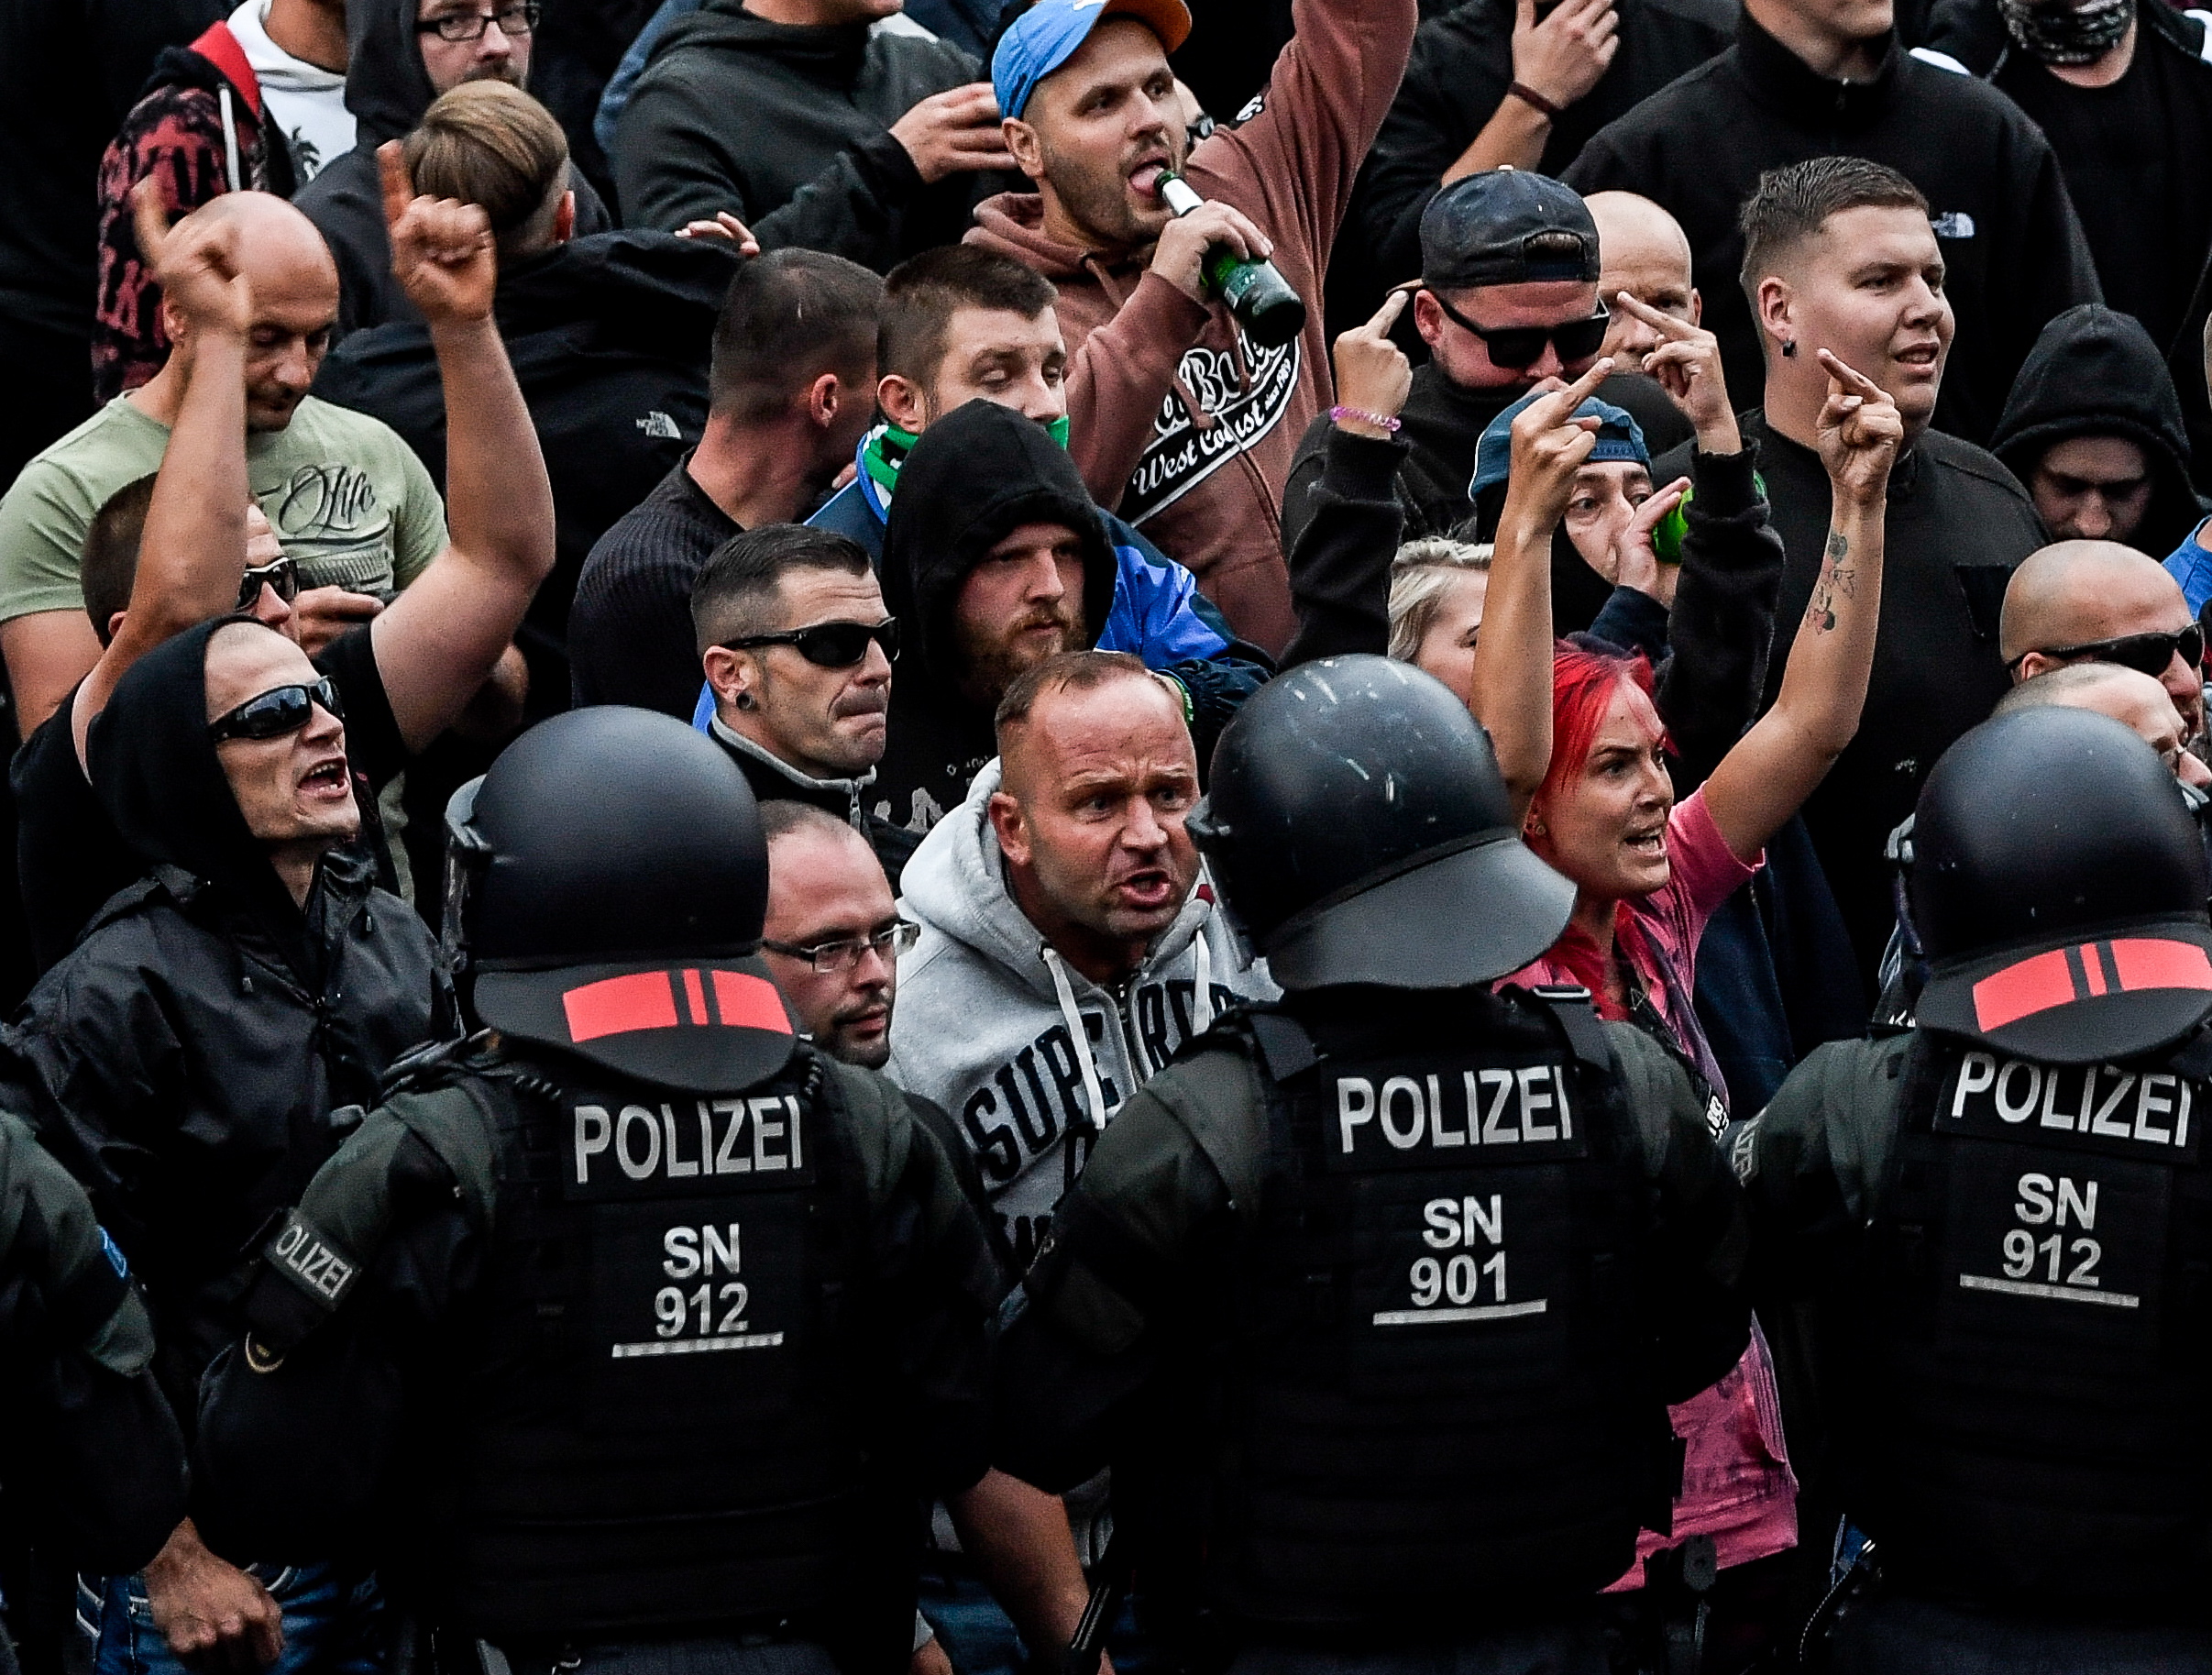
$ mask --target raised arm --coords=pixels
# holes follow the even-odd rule
[[[1823,348],[1818,356],[1830,376],[1829,394],[1818,421],[1818,446],[1832,484],[1832,520],[1820,570],[1775,704],[1722,760],[1704,788],[1707,808],[1733,855],[1749,863],[1775,832],[1799,809],[1856,733],[1869,683],[1880,608],[1887,483],[1904,431],[1894,402],[1878,386]]]
[[[1546,776],[1553,745],[1551,538],[1565,512],[1576,471],[1594,447],[1598,420],[1575,418],[1576,410],[1612,369],[1611,358],[1601,358],[1570,386],[1556,381],[1513,421],[1508,490],[1498,528],[1471,677],[1469,708],[1491,735],[1499,767],[1521,818]]]
[[[246,550],[246,510],[250,493],[246,458],[245,358],[252,315],[251,286],[241,269],[239,226],[226,216],[200,216],[169,228],[160,185],[150,177],[132,188],[131,204],[138,248],[170,310],[183,325],[172,353],[184,358],[185,384],[145,520],[127,611],[115,635],[76,692],[71,722],[80,766],[84,763],[88,731],[124,674],[138,659],[175,634],[231,608],[237,599]]]
[[[378,667],[403,742],[416,753],[455,722],[498,664],[555,558],[554,511],[549,481],[534,428],[491,315],[497,261],[488,220],[479,207],[414,195],[398,142],[387,142],[379,151],[394,275],[429,325],[439,365],[447,416],[447,546],[371,625]]]

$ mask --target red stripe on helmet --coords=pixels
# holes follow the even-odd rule
[[[2116,939],[2108,944],[2120,989],[2129,992],[2151,989],[2181,989],[2212,991],[2212,958],[2195,943],[2168,939]]]
[[[698,969],[687,968],[681,973],[688,1012],[688,1022],[697,1025],[707,1025],[710,1021],[700,974]]]
[[[717,969],[711,975],[717,1008],[722,1025],[755,1029],[788,1035],[793,1030],[777,989],[768,980],[745,973]]]
[[[672,1027],[677,1023],[673,986],[667,972],[647,972],[604,979],[567,991],[561,997],[572,1043],[580,1043],[607,1035]]]
[[[2025,1016],[2067,1003],[2078,997],[2074,976],[2070,969],[2065,950],[2059,950],[2030,957],[2012,964],[1975,984],[1972,991],[1977,1025],[1985,1030],[2000,1028]]]

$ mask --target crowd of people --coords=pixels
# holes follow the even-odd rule
[[[1018,1669],[1608,1675],[2212,1671],[2212,1171],[2191,1106],[2212,1096],[2206,634],[2212,619],[2212,19],[2159,0],[63,0],[0,6],[0,633],[10,725],[0,968],[0,1670],[316,1675],[1007,1675]]]

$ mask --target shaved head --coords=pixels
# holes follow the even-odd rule
[[[2130,728],[2153,747],[2183,783],[2201,787],[2212,779],[2205,766],[2184,749],[2184,722],[2167,692],[2158,680],[2136,670],[2107,663],[2088,662],[2052,668],[2013,688],[1997,705],[1994,717],[2041,707],[2072,707],[2104,714]]]
[[[1605,270],[1630,260],[1675,264],[1686,283],[1691,272],[1692,254],[1688,237],[1676,219],[1657,203],[1634,193],[1608,190],[1584,199],[1599,231],[1601,262]]]
[[[1694,325],[1701,321],[1701,298],[1693,284],[1691,250],[1686,236],[1674,217],[1655,202],[1634,193],[1616,191],[1598,193],[1586,200],[1600,234],[1600,296],[1612,317],[1601,353],[1612,357],[1620,369],[1642,371],[1645,358],[1664,341],[1659,330],[1630,315],[1617,302],[1622,292],[1656,311]]]
[[[2156,653],[2129,647],[2063,656],[2055,653],[2150,635],[2179,635],[2195,623],[2179,586],[2158,561],[2135,549],[2105,540],[2052,543],[2030,555],[2013,574],[2005,595],[2000,623],[2000,653],[2016,680],[2024,681],[2088,656],[2109,663],[2131,652],[2160,661]],[[2185,722],[2185,737],[2195,738],[2204,727],[2201,661],[2188,660],[2177,645],[2155,675]]]
[[[248,430],[266,432],[284,429],[307,392],[329,345],[339,303],[339,277],[328,248],[315,226],[293,204],[265,192],[225,193],[195,212],[179,226],[226,221],[236,226],[240,268],[252,291],[252,316],[245,375]],[[161,321],[178,353],[189,354],[193,333],[192,321],[164,297]]]

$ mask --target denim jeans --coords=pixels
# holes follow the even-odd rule
[[[1029,1668],[1028,1648],[1009,1618],[961,1556],[945,1554],[924,1559],[918,1603],[957,1675],[1022,1675]],[[1126,1599],[1107,1637],[1107,1651],[1117,1675],[1143,1675],[1159,1662],[1138,1635],[1132,1605]],[[1057,1669],[1065,1647],[1042,1647],[1038,1669]]]
[[[386,1625],[382,1600],[372,1575],[326,1562],[295,1566],[251,1565],[245,1568],[263,1583],[281,1610],[284,1643],[281,1654],[265,1675],[381,1675],[387,1660]],[[109,1579],[102,1601],[95,1675],[189,1675],[154,1625],[142,1575]]]

